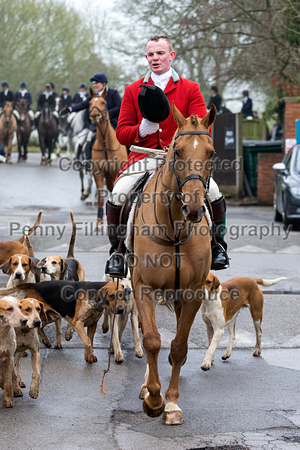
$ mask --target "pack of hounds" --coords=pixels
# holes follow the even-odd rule
[[[86,281],[84,268],[74,255],[74,250],[76,239],[76,223],[71,210],[72,233],[66,257],[51,255],[39,260],[34,256],[34,251],[29,237],[41,223],[42,211],[40,211],[34,225],[17,241],[0,241],[0,270],[9,277],[6,287],[0,291],[0,386],[3,390],[3,405],[8,408],[13,406],[13,397],[23,396],[22,388],[26,387],[21,375],[21,361],[27,350],[31,352],[32,377],[29,395],[36,400],[39,394],[40,372],[40,339],[46,347],[51,347],[51,343],[44,330],[47,325],[54,323],[56,330],[56,339],[53,348],[62,349],[62,318],[68,322],[65,334],[66,341],[72,339],[74,329],[84,343],[84,359],[90,364],[96,362],[97,358],[93,352],[93,341],[99,319],[103,316],[102,331],[106,333],[111,329],[111,338],[109,350],[117,363],[123,362],[124,358],[120,343],[124,329],[130,316],[136,358],[143,358],[143,351],[140,338],[138,314],[130,281],[130,277],[116,281],[105,274],[100,282]],[[213,273],[209,272],[204,289],[204,294],[200,309],[202,317],[206,325],[208,340],[208,349],[201,367],[204,370],[209,370],[214,360],[214,354],[227,326],[229,334],[228,346],[222,357],[223,361],[230,357],[235,336],[235,327],[238,314],[242,308],[249,307],[255,328],[256,340],[253,356],[260,356],[262,349],[261,337],[262,333],[261,326],[263,314],[263,294],[258,285],[271,286],[286,278],[278,278],[273,280],[253,279],[246,277],[235,277],[225,282],[221,283]],[[160,304],[166,303],[161,299]]]

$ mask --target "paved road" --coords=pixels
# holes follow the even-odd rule
[[[252,350],[255,341],[253,325],[248,310],[242,311],[238,320],[235,345],[231,358],[223,363],[221,356],[227,343],[226,333],[217,352],[214,365],[209,372],[201,371],[200,366],[205,354],[206,342],[205,327],[198,315],[190,334],[188,361],[182,369],[180,381],[180,404],[186,422],[178,428],[162,426],[161,418],[151,419],[143,415],[141,402],[138,398],[139,388],[143,381],[146,360],[134,358],[132,336],[129,323],[125,331],[122,345],[126,362],[120,365],[112,363],[110,372],[106,375],[104,387],[109,395],[103,396],[99,393],[102,371],[107,367],[109,336],[101,334],[101,326],[96,332],[95,346],[98,362],[91,366],[84,362],[82,341],[76,336],[60,350],[41,348],[42,376],[39,399],[33,401],[28,394],[28,387],[24,389],[24,397],[15,400],[14,409],[6,410],[0,406],[1,447],[9,449],[38,449],[42,446],[46,449],[173,449],[212,448],[287,449],[300,447],[300,392],[299,382],[300,360],[300,337],[299,326],[300,296],[295,294],[300,288],[299,274],[300,234],[297,230],[287,234],[279,224],[273,222],[272,209],[267,207],[228,206],[228,243],[231,260],[230,268],[217,274],[222,281],[236,275],[270,278],[285,276],[289,278],[270,289],[276,292],[265,296],[262,358],[252,358]],[[76,255],[86,269],[86,279],[99,280],[102,276],[109,245],[106,236],[98,236],[94,229],[96,212],[96,206],[89,207],[79,200],[80,190],[78,173],[73,170],[65,171],[59,170],[57,161],[50,167],[39,167],[39,155],[31,154],[27,164],[1,165],[0,240],[19,239],[23,225],[34,222],[39,209],[44,209],[42,226],[31,239],[38,257],[42,257],[55,253],[66,255],[71,232],[69,209],[73,210],[78,226]],[[157,307],[157,320],[162,339],[159,366],[163,393],[166,389],[170,374],[170,367],[167,361],[170,343],[176,330],[174,314],[161,305]],[[22,371],[28,386],[30,382],[30,358],[23,358]],[[50,326],[45,330],[54,343],[54,330]],[[4,286],[7,278],[1,274],[0,285]],[[279,292],[290,291],[289,295]]]

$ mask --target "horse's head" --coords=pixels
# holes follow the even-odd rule
[[[10,124],[13,110],[13,102],[6,101],[3,110],[4,117],[5,119],[5,123],[7,127]]]
[[[45,102],[42,108],[41,115],[41,122],[42,122],[44,127],[48,127],[50,124],[51,118],[52,120],[53,111],[51,107],[48,102]]]
[[[105,100],[107,93],[107,91],[105,87],[102,94],[103,95],[95,94],[94,92],[90,87],[90,95],[91,99],[89,103],[90,117],[92,123],[96,125],[97,124],[105,120],[109,119],[108,115],[107,104]]]
[[[173,139],[168,154],[167,163],[173,165],[177,191],[179,195],[182,203],[182,211],[187,220],[197,223],[201,221],[205,211],[204,202],[208,181],[211,173],[213,156],[215,152],[209,130],[210,125],[214,122],[216,115],[216,107],[212,105],[209,112],[201,119],[197,116],[193,115],[186,119],[176,107],[173,102],[172,110],[174,119],[178,127]]]
[[[23,121],[24,121],[28,111],[28,104],[27,106],[28,100],[26,99],[20,99],[17,105],[17,108],[20,116],[20,120]]]

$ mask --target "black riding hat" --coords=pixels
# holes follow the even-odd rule
[[[170,113],[170,104],[168,99],[163,91],[158,87],[154,85],[140,85],[141,89],[142,88],[138,96],[138,105],[142,116],[152,122],[158,123],[166,120]]]

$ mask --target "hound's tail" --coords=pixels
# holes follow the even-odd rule
[[[272,279],[274,280],[260,279],[254,279],[255,282],[259,285],[261,285],[265,287],[269,287],[273,285],[278,283],[279,282],[287,279],[287,277],[280,277],[282,278]]]
[[[44,210],[40,210],[38,214],[38,215],[37,219],[35,223],[29,230],[25,230],[24,235],[18,240],[23,244],[26,237],[27,236],[31,235],[37,228],[40,224],[41,223],[41,219],[43,211]]]
[[[69,246],[67,257],[68,258],[74,258],[74,250],[76,239],[76,224],[73,213],[70,209],[70,215],[72,223],[72,233],[70,241]]]
[[[21,290],[28,290],[35,286],[35,283],[25,283],[16,287],[2,290],[0,290],[0,297],[13,294],[14,293]]]
[[[33,257],[35,256],[34,254],[34,250],[30,240],[28,236],[26,234],[25,239],[26,245],[28,249],[28,255],[29,257]]]

